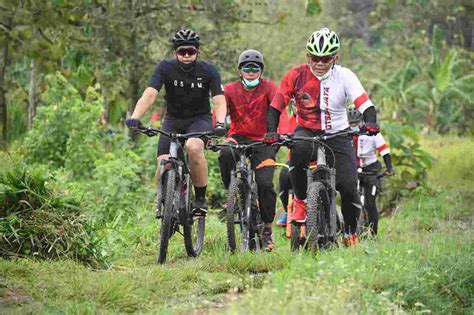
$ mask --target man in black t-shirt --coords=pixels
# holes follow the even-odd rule
[[[219,73],[215,65],[204,61],[198,61],[200,41],[199,37],[194,31],[185,29],[177,32],[172,39],[175,59],[164,60],[159,62],[149,83],[142,96],[138,101],[131,118],[127,120],[127,127],[136,127],[140,125],[140,120],[155,101],[163,84],[166,92],[166,115],[162,123],[162,129],[169,132],[187,133],[213,130],[209,99],[211,95],[216,114],[217,122],[214,128],[214,132],[222,137],[225,133],[224,123],[226,114],[226,103]],[[198,138],[192,138],[185,142],[189,159],[191,175],[195,192],[195,199],[193,205],[193,215],[207,215],[205,196],[208,179],[207,162],[204,155],[204,142]],[[160,136],[158,147],[158,166],[161,160],[168,158],[170,143],[168,137]],[[157,170],[157,179],[159,182],[159,170]]]

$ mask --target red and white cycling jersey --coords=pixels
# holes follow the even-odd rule
[[[359,136],[354,136],[354,146],[356,150],[357,161],[357,165],[361,167],[365,167],[376,162],[377,158],[376,152],[378,151],[382,157],[383,156],[390,153],[388,146],[385,141],[382,135],[379,133],[374,136],[363,135]]]
[[[340,131],[349,127],[346,110],[348,102],[353,102],[361,113],[373,105],[366,92],[357,77],[350,69],[336,65],[321,78],[316,77],[308,64],[303,64],[295,67],[286,73],[281,82],[277,92],[272,102],[272,106],[281,112],[288,104],[291,98],[295,97],[295,105],[298,125],[311,130],[324,130],[329,133]]]

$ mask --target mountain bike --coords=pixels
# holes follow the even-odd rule
[[[201,252],[204,244],[205,224],[205,216],[192,216],[193,187],[186,150],[185,143],[187,139],[199,137],[201,138],[210,137],[214,134],[210,131],[206,132],[196,132],[184,134],[166,132],[162,130],[150,127],[140,126],[136,130],[150,137],[160,134],[170,139],[170,149],[168,158],[160,162],[159,170],[160,174],[160,181],[157,189],[156,206],[156,218],[161,220],[159,253],[158,256],[158,262],[162,264],[166,261],[169,239],[177,232],[183,235],[186,252],[191,257],[197,257]],[[182,233],[179,227],[182,226]]]
[[[331,149],[325,142],[340,136],[351,136],[360,132],[349,130],[330,134],[325,134],[313,137],[305,137],[286,134],[276,145],[283,145],[291,148],[296,143],[304,141],[311,142],[317,145],[316,165],[307,169],[307,219],[305,225],[301,224],[292,223],[291,232],[291,247],[292,251],[297,251],[302,247],[306,247],[311,249],[328,248],[332,246],[336,241],[336,237],[338,229],[336,206],[336,194],[335,185],[336,181],[335,158],[334,152]],[[327,162],[327,157],[332,158],[332,168]]]
[[[377,171],[363,171],[361,167],[357,169],[358,177],[357,184],[361,202],[362,207],[360,213],[358,220],[357,232],[360,236],[368,233],[370,228],[369,223],[369,218],[367,210],[365,206],[365,191],[363,183],[365,178],[366,180],[373,177],[380,178],[387,176],[384,174]],[[371,193],[375,194],[376,192],[377,186],[373,185],[372,188]]]
[[[251,166],[252,148],[266,146],[265,142],[259,141],[248,143],[216,143],[208,145],[208,149],[216,151],[222,148],[231,148],[237,151],[239,155],[239,159],[236,163],[235,169],[231,171],[231,176],[226,205],[226,217],[227,239],[228,251],[235,252],[238,248],[241,252],[252,250],[261,250],[263,245],[261,234],[262,235],[264,224],[261,218],[260,211],[258,205],[257,185],[255,179],[255,175]]]

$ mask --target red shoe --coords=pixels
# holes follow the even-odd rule
[[[291,215],[291,219],[293,223],[305,223],[306,221],[307,205],[305,201],[301,200],[295,198],[294,203],[294,211]]]
[[[343,242],[346,247],[356,247],[358,244],[358,236],[357,234],[353,234],[351,235],[345,235],[343,238]]]

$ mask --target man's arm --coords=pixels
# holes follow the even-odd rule
[[[147,87],[144,92],[140,99],[138,101],[136,105],[133,113],[131,117],[132,119],[136,119],[140,120],[145,114],[155,101],[158,95],[158,91],[154,88],[150,87]]]
[[[227,112],[227,108],[225,96],[221,94],[222,95],[217,95],[212,97],[213,104],[216,117],[216,122],[224,123],[225,121],[226,116]]]
[[[295,83],[298,73],[292,69],[286,73],[282,79],[279,86],[276,90],[273,98],[272,98],[270,106],[267,112],[266,123],[267,121],[267,133],[273,134],[277,132],[279,122],[281,113],[288,105],[295,90]],[[269,135],[270,138],[272,135]]]
[[[376,110],[374,106],[372,106],[368,108],[363,112],[363,119],[365,123],[374,123],[374,125],[377,121],[377,117]]]
[[[277,132],[277,126],[278,128],[281,113],[280,111],[273,107],[270,107],[268,111],[267,112],[266,120],[267,124],[267,133],[273,133]]]

